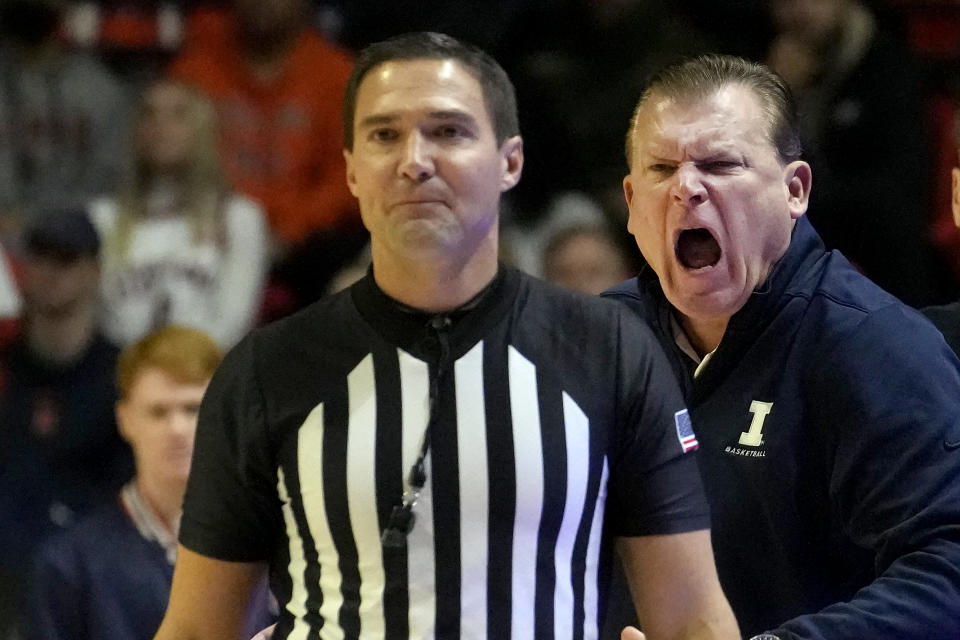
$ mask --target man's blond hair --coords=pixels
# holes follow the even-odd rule
[[[181,326],[170,325],[153,333],[130,345],[120,354],[117,367],[117,385],[121,400],[126,398],[133,386],[138,375],[144,370],[150,368],[159,369],[178,382],[185,384],[203,384],[209,381],[222,359],[222,351],[215,341],[207,334],[198,330]]]

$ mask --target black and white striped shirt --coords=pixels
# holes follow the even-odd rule
[[[399,308],[368,277],[350,289],[253,335],[229,355],[211,385],[204,402],[181,530],[181,543],[200,553],[225,560],[270,561],[273,587],[282,611],[275,638],[596,638],[603,609],[611,536],[667,533],[708,527],[707,511],[692,458],[682,454],[674,415],[684,407],[670,370],[652,335],[617,304],[567,293],[512,270],[503,270],[486,295],[470,310],[456,314],[441,336],[425,316]],[[420,452],[429,418],[431,378],[437,376],[441,341],[449,344],[449,367],[439,376],[427,462],[427,478],[404,549],[382,546],[381,533],[405,489],[410,468]]]

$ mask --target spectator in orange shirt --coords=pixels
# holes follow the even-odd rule
[[[352,65],[350,57],[322,39],[319,33],[308,26],[308,0],[234,0],[232,12],[207,16],[203,29],[188,30],[183,54],[171,64],[170,75],[197,86],[211,97],[220,111],[223,160],[230,182],[241,192],[260,202],[266,211],[274,240],[275,258],[289,258],[311,246],[317,251],[316,236],[353,238],[362,233],[356,206],[347,188],[343,162],[340,103]]]

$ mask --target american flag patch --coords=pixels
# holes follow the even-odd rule
[[[693,430],[692,423],[687,408],[674,413],[677,437],[684,453],[697,449],[699,445]]]

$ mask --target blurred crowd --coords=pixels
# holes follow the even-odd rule
[[[116,497],[133,473],[133,454],[116,425],[116,363],[120,350],[173,323],[200,330],[226,350],[256,325],[282,317],[351,282],[367,270],[366,233],[346,184],[342,152],[341,98],[351,69],[352,51],[403,30],[437,30],[474,42],[499,58],[517,87],[526,162],[523,178],[504,203],[503,255],[521,269],[593,295],[638,271],[642,261],[625,229],[623,144],[630,113],[651,72],[681,56],[711,51],[742,55],[766,62],[783,76],[798,97],[805,154],[815,174],[809,218],[829,247],[839,249],[870,278],[914,307],[943,304],[960,298],[960,239],[950,211],[950,168],[957,164],[957,106],[960,93],[960,4],[896,0],[743,0],[732,2],[645,0],[394,0],[209,0],[0,0],[0,639],[24,637],[19,620],[33,555],[45,540]]]

